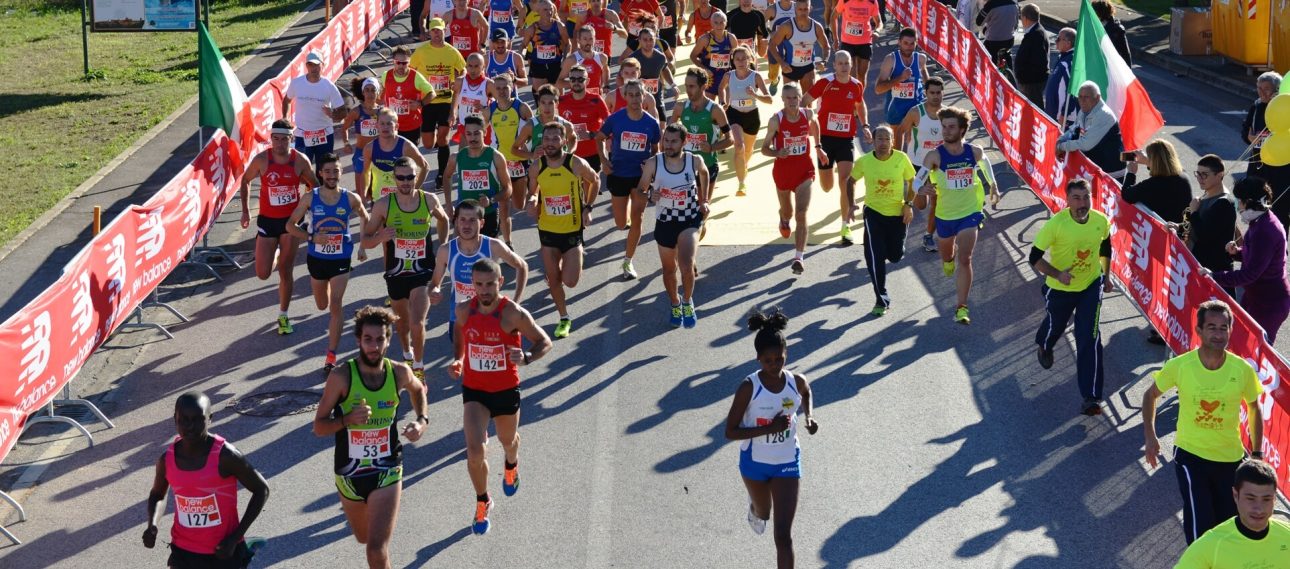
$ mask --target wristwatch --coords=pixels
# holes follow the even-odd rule
[[[425,415],[418,415],[417,417],[417,421],[422,424],[424,425],[428,425],[429,421],[428,417]]]

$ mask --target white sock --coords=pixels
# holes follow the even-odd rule
[[[414,355],[412,352],[406,351],[404,353],[404,360],[406,361],[410,361],[414,360]]]

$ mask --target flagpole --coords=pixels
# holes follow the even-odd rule
[[[202,58],[201,39],[201,30],[197,35],[198,40],[197,61],[197,65],[199,72],[199,110],[201,107],[200,99],[201,95],[201,91],[200,87],[201,83]],[[197,141],[198,145],[197,154],[199,156],[204,146],[203,141],[203,131],[200,122],[200,110],[199,113],[199,123],[197,131]],[[205,21],[209,23],[209,6],[208,3],[205,12]],[[201,11],[203,2],[202,0],[197,0],[198,11]],[[198,26],[203,26],[204,24],[198,22]]]

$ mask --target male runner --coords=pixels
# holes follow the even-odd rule
[[[1245,359],[1227,350],[1233,322],[1231,308],[1223,301],[1211,300],[1199,304],[1196,319],[1200,346],[1167,361],[1143,396],[1142,405],[1146,460],[1152,469],[1157,466],[1160,447],[1155,428],[1157,398],[1176,386],[1178,405],[1174,463],[1183,504],[1183,527],[1187,543],[1191,544],[1211,529],[1238,513],[1229,490],[1234,487],[1234,473],[1246,456],[1242,435],[1241,409],[1244,404],[1252,459],[1262,459],[1263,437],[1263,413],[1257,399],[1264,389],[1256,371]]]
[[[794,11],[794,18],[775,29],[770,36],[768,53],[771,61],[776,62],[782,67],[785,79],[792,81],[800,81],[802,85],[814,85],[816,68],[815,47],[820,46],[825,54],[833,53],[833,47],[821,24],[811,17],[811,0],[795,0]]]
[[[655,237],[662,267],[664,285],[671,304],[670,326],[693,328],[698,324],[693,302],[695,279],[695,260],[698,248],[698,234],[709,211],[710,183],[704,162],[700,157],[682,149],[690,135],[683,125],[673,120],[663,131],[661,145],[663,150],[642,164],[642,175],[636,191],[642,194],[657,192]],[[678,296],[677,275],[678,268],[684,296]],[[715,105],[702,97],[702,86],[693,90],[709,105]],[[692,86],[687,74],[687,91]],[[702,70],[690,69],[700,74]]]
[[[542,155],[542,138],[545,125],[552,122],[558,123],[564,131],[563,139],[566,145],[565,150],[572,151],[577,139],[576,132],[573,124],[559,115],[557,90],[554,84],[546,84],[534,90],[534,97],[538,110],[531,120],[521,126],[518,136],[512,146],[512,151],[526,160],[532,160]],[[524,183],[527,188],[527,178]]]
[[[538,0],[536,10],[539,15],[539,20],[524,30],[524,45],[528,46],[531,65],[530,78],[534,92],[544,84],[558,82],[563,55],[569,51],[569,40],[566,27],[555,21],[555,9],[550,0]]]
[[[636,59],[629,57],[620,61],[619,70],[615,78],[617,86],[604,97],[607,106],[611,113],[621,111],[627,107],[627,97],[622,93],[623,87],[628,81],[641,79],[641,65]],[[646,91],[642,97],[642,107],[645,112],[656,118],[660,116],[659,105],[655,97]]]
[[[211,420],[211,402],[205,394],[189,391],[177,397],[173,418],[178,434],[156,462],[154,481],[147,500],[147,526],[142,536],[143,544],[148,549],[155,547],[159,522],[166,509],[160,506],[173,487],[175,508],[171,530],[171,552],[166,565],[173,568],[200,567],[218,569],[240,569],[248,566],[254,553],[244,541],[245,534],[260,513],[270,494],[267,482],[246,457],[223,438],[207,431]],[[238,483],[252,493],[245,514],[238,518]]]
[[[433,104],[436,98],[436,91],[421,73],[409,67],[413,53],[405,46],[396,46],[391,55],[395,67],[386,71],[383,78],[383,98],[385,105],[393,110],[398,116],[398,135],[415,142],[420,141],[423,121],[423,107]],[[361,191],[367,189],[361,186],[357,188]],[[362,148],[358,148],[360,157]]]
[[[415,142],[396,133],[397,119],[393,109],[386,107],[377,113],[377,138],[362,149],[363,160],[366,165],[368,195],[361,197],[374,202],[396,191],[397,185],[394,175],[394,165],[396,160],[406,157],[414,162],[418,167],[416,182],[413,187],[421,189],[429,165],[418,149]]]
[[[908,156],[893,147],[893,132],[889,126],[881,125],[874,131],[874,151],[862,155],[851,175],[855,181],[865,180],[865,205],[863,211],[865,237],[864,242],[865,263],[873,286],[876,300],[870,315],[877,317],[884,316],[892,303],[886,287],[887,263],[899,262],[903,257],[907,228],[913,216],[911,201],[914,194],[912,182],[915,177],[915,169]]]
[[[359,356],[329,373],[312,423],[315,436],[333,436],[335,483],[348,524],[356,540],[365,545],[368,565],[371,569],[390,568],[389,548],[401,497],[403,469],[398,424],[400,391],[407,391],[416,419],[406,424],[401,433],[410,443],[419,440],[428,421],[425,389],[407,366],[384,357],[389,345],[391,328],[398,317],[388,308],[369,306],[357,310],[353,331],[358,341]]]
[[[899,126],[910,110],[925,100],[924,84],[929,76],[926,65],[926,58],[917,51],[918,35],[913,28],[906,27],[900,31],[897,51],[888,53],[881,64],[874,90],[876,94],[885,94],[886,123]],[[901,129],[896,134],[898,139],[903,139],[907,134]]]
[[[931,76],[925,82],[925,101],[909,111],[901,124],[896,127],[897,137],[897,147],[902,148],[910,155],[914,164],[922,165],[927,154],[943,143],[940,120],[938,115],[943,101],[944,82],[940,77]],[[924,251],[936,252],[936,242],[934,238],[936,201],[935,197],[919,194],[915,199],[915,206],[920,210],[929,207],[923,244]]]
[[[243,176],[239,191],[242,209],[241,224],[243,229],[248,228],[250,221],[248,205],[250,180],[260,176],[259,211],[256,221],[257,233],[255,249],[255,272],[259,280],[267,280],[277,261],[279,312],[277,322],[279,335],[291,334],[294,330],[287,315],[293,291],[294,258],[298,244],[285,226],[299,200],[301,183],[311,188],[317,185],[312,165],[306,157],[291,146],[294,127],[288,119],[279,119],[272,124],[270,148],[253,158]]]
[[[673,111],[670,123],[680,123],[685,130],[684,150],[702,158],[708,176],[705,194],[709,196],[713,195],[719,171],[717,160],[717,153],[734,145],[730,125],[723,107],[707,97],[709,77],[706,72],[698,68],[692,68],[687,71],[684,82],[688,99],[686,105],[677,105]],[[700,239],[706,233],[706,227],[700,231]],[[657,239],[658,229],[655,233]]]
[[[715,13],[720,12],[725,15],[724,10],[718,9],[712,2],[696,2],[696,6],[689,18],[685,32],[685,42],[688,44],[692,37],[695,38],[700,37],[710,31],[712,27],[712,23],[711,19]]]
[[[771,117],[761,151],[763,155],[774,159],[772,171],[779,202],[779,233],[784,239],[794,235],[795,253],[790,269],[797,275],[804,271],[804,252],[809,230],[807,211],[810,202],[811,188],[817,175],[808,149],[814,142],[818,163],[826,163],[829,159],[820,141],[818,124],[810,109],[801,107],[802,92],[798,84],[791,82],[785,84],[781,94],[784,105],[784,109]],[[796,224],[795,232],[790,231],[789,219],[794,219]]]
[[[577,30],[577,48],[563,61],[558,87],[572,90],[573,86],[569,80],[569,75],[575,66],[583,68],[585,74],[584,89],[585,93],[601,97],[607,87],[607,80],[610,74],[610,65],[607,55],[595,49],[595,29],[588,25],[584,25]],[[565,102],[568,100],[562,97],[561,107],[567,109]]]
[[[851,77],[852,65],[851,55],[845,51],[838,51],[833,60],[834,74],[824,76],[815,82],[803,99],[802,105],[809,109],[817,99],[820,103],[819,111],[821,134],[820,141],[829,160],[817,164],[822,189],[828,193],[834,186],[834,171],[836,167],[838,185],[842,188],[840,194],[841,240],[848,245],[852,243],[850,224],[854,222],[856,208],[854,192],[855,185],[851,175],[854,161],[855,139],[858,131],[867,143],[873,144],[873,136],[867,121],[868,114],[864,98],[864,83]]]
[[[637,275],[632,262],[640,238],[643,214],[646,204],[645,196],[632,190],[639,186],[642,162],[656,153],[661,134],[657,119],[645,113],[641,103],[645,91],[640,81],[632,80],[625,84],[622,92],[627,102],[627,107],[610,115],[597,134],[597,144],[603,153],[608,148],[609,156],[601,156],[602,170],[605,174],[611,197],[611,205],[616,227],[620,230],[626,229],[625,258],[622,265],[623,278],[627,280],[635,279]],[[629,204],[631,217],[629,222],[628,213]]]
[[[486,71],[487,77],[495,79],[503,75],[507,75],[511,77],[510,81],[516,89],[529,83],[523,56],[511,49],[511,36],[503,29],[494,29],[490,34],[492,50],[488,53]]]
[[[756,10],[752,0],[740,0],[738,6],[730,10],[725,14],[729,32],[734,35],[738,44],[754,50],[759,54],[766,54],[765,44],[773,33],[767,28],[767,22],[764,12]]]
[[[567,77],[571,86],[570,91],[562,96],[559,101],[559,112],[561,117],[574,125],[574,131],[577,141],[574,154],[586,161],[593,171],[600,171],[600,144],[595,135],[601,128],[609,113],[606,105],[600,95],[588,93],[586,86],[591,80],[590,71],[579,64],[570,69]],[[582,36],[587,36],[585,27]]]
[[[484,145],[484,120],[476,116],[465,117],[464,148],[459,150],[449,164],[446,175],[449,182],[444,190],[445,202],[455,207],[461,200],[473,199],[486,210],[483,234],[492,237],[499,237],[499,224],[498,201],[510,201],[511,185],[504,156],[493,147]],[[454,200],[454,188],[458,194]]]
[[[489,0],[489,8],[488,12],[490,37],[495,40],[499,31],[504,32],[507,39],[506,46],[509,50],[510,44],[509,39],[517,35],[517,30],[516,22],[523,22],[527,13],[526,2],[522,0]]]
[[[1277,503],[1277,471],[1268,463],[1258,459],[1244,461],[1236,468],[1232,494],[1238,514],[1207,532],[1185,550],[1175,569],[1239,569],[1251,567],[1276,567],[1284,564],[1290,547],[1290,523],[1274,518],[1274,509]]]
[[[453,0],[453,10],[445,16],[447,20],[448,38],[449,43],[465,58],[483,52],[489,28],[489,23],[480,10],[475,9],[468,4],[468,0]]]
[[[480,259],[471,267],[475,297],[456,306],[455,356],[449,367],[450,376],[462,380],[463,412],[463,431],[466,438],[468,470],[477,499],[472,528],[476,535],[486,534],[491,526],[489,515],[493,506],[487,487],[489,469],[486,456],[489,421],[493,423],[505,453],[503,488],[505,495],[513,496],[519,488],[518,455],[520,439],[518,431],[521,404],[519,367],[540,359],[551,350],[552,342],[527,311],[500,293],[504,280],[500,267],[490,259]],[[522,338],[530,342],[530,351],[522,349]],[[553,128],[546,132],[560,132]]]
[[[656,40],[656,33],[653,28],[647,26],[640,31],[638,48],[623,55],[636,60],[640,65],[640,80],[645,91],[653,96],[662,104],[666,93],[665,88],[674,87],[674,80],[671,63],[668,56],[659,45]]]
[[[321,156],[334,151],[334,121],[342,120],[348,112],[345,101],[336,85],[329,79],[321,75],[323,60],[318,52],[310,51],[306,59],[306,74],[292,79],[284,94],[282,104],[284,117],[290,116],[294,126],[294,143],[296,150],[304,153],[311,163],[316,164]]]
[[[610,53],[613,36],[627,37],[627,32],[617,12],[605,10],[605,0],[591,0],[589,10],[579,24],[579,28],[586,26],[592,27],[595,33],[594,44],[594,51],[606,54]]]
[[[567,308],[565,288],[575,288],[581,276],[583,256],[583,230],[590,222],[590,210],[599,192],[599,174],[588,166],[585,161],[565,150],[565,130],[560,123],[552,121],[543,126],[541,148],[529,170],[527,199],[527,211],[536,218],[546,281],[560,318],[553,335],[557,339],[569,337],[572,324]],[[633,93],[640,93],[639,84],[634,84]]]
[[[973,281],[972,255],[984,218],[985,185],[989,186],[991,204],[996,206],[1000,198],[990,162],[982,148],[975,144],[963,143],[971,117],[969,111],[953,107],[945,107],[937,114],[941,121],[944,142],[926,156],[914,186],[925,196],[935,195],[939,203],[935,214],[939,248],[945,277],[955,276],[956,266],[959,272],[956,278],[957,302],[955,321],[961,324],[970,324],[967,300]]]
[[[467,69],[466,74],[459,78],[454,86],[455,99],[454,104],[454,131],[451,138],[452,143],[461,144],[467,117],[483,118],[485,109],[491,105],[491,91],[489,78],[484,75],[485,59],[483,55],[477,53],[470,55],[467,59]]]
[[[768,28],[772,32],[793,18],[795,14],[795,0],[776,0],[768,5],[764,13]],[[777,59],[768,59],[770,85],[769,91],[772,95],[776,94],[780,83],[781,67]],[[780,49],[779,54],[781,59],[787,58],[789,54]],[[826,0],[825,6],[829,5]]]
[[[872,46],[875,29],[881,30],[884,26],[877,0],[837,0],[834,18],[827,18],[838,34],[839,50],[847,53],[855,59],[856,76],[862,81],[866,80],[873,52]],[[830,5],[830,0],[825,0],[826,6]]]
[[[426,77],[434,91],[434,99],[424,107],[421,128],[421,145],[427,149],[434,148],[437,153],[437,168],[435,180],[435,189],[443,188],[443,172],[449,159],[450,127],[455,115],[454,108],[456,97],[453,88],[466,69],[465,60],[459,51],[444,42],[446,24],[442,19],[433,18],[428,25],[429,41],[416,49],[411,56],[411,67]]]
[[[440,244],[447,240],[449,220],[437,196],[422,190],[414,181],[420,178],[418,164],[406,157],[395,159],[393,169],[398,191],[378,199],[364,228],[362,247],[368,248],[380,245],[384,251],[385,268],[384,277],[387,293],[398,319],[396,325],[405,363],[409,364],[418,379],[424,380],[424,350],[426,317],[430,302],[427,290],[432,268],[428,258],[436,249],[429,232],[436,230]]]
[[[317,165],[317,176],[321,184],[310,193],[303,194],[287,224],[287,231],[297,238],[308,243],[307,262],[313,295],[318,309],[330,312],[327,349],[323,369],[325,376],[336,366],[336,355],[343,323],[343,296],[347,286],[354,246],[349,227],[351,218],[357,214],[363,228],[368,223],[368,215],[360,197],[339,185],[340,174],[339,159],[334,153],[328,153],[322,157]],[[298,225],[307,214],[310,219],[307,232]]]
[[[481,259],[502,260],[516,271],[516,289],[513,301],[519,303],[522,299],[529,268],[525,260],[516,254],[504,243],[481,233],[485,209],[475,199],[467,199],[460,202],[455,209],[453,221],[454,237],[446,247],[441,247],[436,255],[430,300],[434,305],[442,301],[441,287],[445,273],[449,279],[449,339],[455,328],[456,316],[455,308],[460,304],[470,300],[476,296],[471,273],[474,263]]]
[[[500,200],[498,204],[498,212],[500,235],[510,248],[511,238],[511,210],[517,211],[523,208],[524,193],[527,183],[527,159],[515,152],[513,147],[518,138],[521,127],[531,121],[533,115],[527,104],[515,98],[512,77],[508,74],[493,76],[492,83],[494,100],[485,112],[485,122],[491,130],[498,150],[506,162],[506,177],[510,179],[511,200]]]

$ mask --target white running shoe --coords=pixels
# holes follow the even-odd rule
[[[766,528],[767,521],[756,516],[753,510],[751,502],[750,501],[747,516],[747,520],[753,532],[758,535],[763,535]]]

